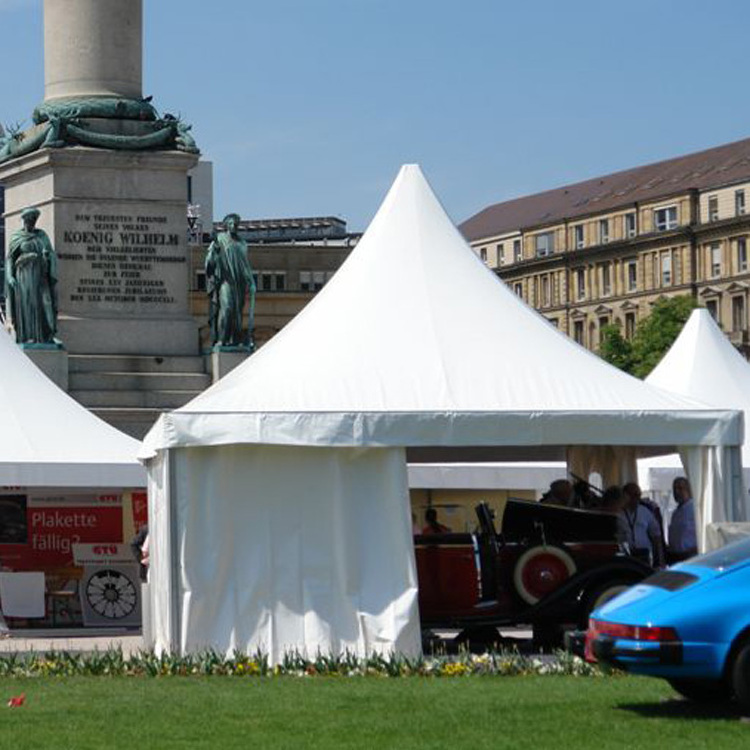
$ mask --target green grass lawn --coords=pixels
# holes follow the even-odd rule
[[[702,710],[678,698],[663,681],[625,677],[590,678],[545,676],[527,677],[400,678],[179,678],[85,677],[0,680],[0,748],[40,748],[59,750],[170,748],[368,748],[553,748],[557,750],[596,748],[680,748],[750,748],[750,727],[730,711]],[[8,697],[26,691],[26,704],[20,708],[5,708]]]

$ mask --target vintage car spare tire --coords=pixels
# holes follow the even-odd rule
[[[513,576],[515,588],[520,597],[527,603],[531,605],[535,604],[542,598],[556,589],[566,580],[576,572],[576,565],[570,554],[560,547],[540,545],[529,549],[520,556],[515,565]]]

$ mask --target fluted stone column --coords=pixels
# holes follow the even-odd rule
[[[142,96],[142,0],[44,0],[45,101],[72,97],[113,96],[138,99]]]

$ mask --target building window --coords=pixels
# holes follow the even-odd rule
[[[519,297],[523,298],[523,286],[521,282],[519,282],[514,284],[514,291]]]
[[[678,224],[677,215],[677,207],[674,206],[654,210],[654,227],[655,231],[668,231],[676,228]]]
[[[554,232],[546,232],[548,233],[540,234],[535,236],[535,251],[536,257],[546,257],[554,252]]]
[[[300,290],[305,291],[310,291],[312,282],[312,276],[311,272],[307,271],[301,271],[299,275],[300,286]]]
[[[487,249],[485,248],[481,248],[480,251],[480,259],[484,262],[488,261],[487,260]]]
[[[747,258],[747,243],[746,238],[739,238],[737,241],[737,272],[746,272],[748,267]]]
[[[625,338],[631,341],[635,333],[636,323],[636,316],[634,312],[627,312],[624,317],[625,321]]]
[[[608,263],[602,265],[601,269],[602,275],[602,295],[607,296],[611,295],[612,291],[611,284],[611,275],[610,264]]]
[[[672,283],[676,285],[680,284],[682,280],[682,251],[677,249],[673,255],[673,268]]]
[[[556,318],[548,318],[549,323],[555,328],[559,328],[559,320]]]
[[[501,243],[496,246],[497,253],[498,265],[505,265],[505,259],[504,244]]]
[[[632,292],[637,290],[637,261],[632,260],[627,263],[627,287],[628,291]]]
[[[573,332],[575,341],[582,346],[584,345],[584,322],[581,320],[575,320],[574,323],[574,328]]]
[[[719,242],[710,244],[710,253],[711,277],[715,278],[721,276],[722,269],[721,256],[721,246]]]
[[[326,281],[325,272],[321,271],[316,271],[312,273],[313,287],[313,291],[320,291],[323,287]]]
[[[734,195],[735,199],[735,213],[737,216],[744,215],[746,210],[745,197],[745,189],[736,190]]]
[[[742,331],[746,328],[745,313],[745,300],[743,296],[736,296],[732,298],[732,330],[736,332]]]
[[[600,244],[605,244],[609,242],[609,219],[603,219],[599,221],[599,238]]]
[[[713,299],[706,301],[706,308],[710,314],[717,323],[720,323],[719,316],[718,301]]]
[[[522,246],[520,238],[513,241],[514,262],[520,262],[522,259]]]
[[[550,306],[551,302],[550,293],[550,284],[549,277],[545,275],[541,278],[542,299],[541,301],[543,306]]]
[[[261,272],[260,277],[260,291],[272,291],[273,287],[274,275],[270,272]]]
[[[276,272],[274,275],[274,280],[275,282],[274,287],[276,291],[281,291],[285,290],[286,286],[286,274],[283,272]]]
[[[581,249],[585,247],[584,228],[584,224],[574,226],[574,245],[575,249]]]
[[[671,252],[667,252],[662,255],[661,262],[661,278],[662,286],[670,286],[672,283],[672,263]]]
[[[625,214],[624,219],[624,234],[625,238],[631,238],[635,237],[637,233],[636,226],[636,215],[634,212],[632,213]]]
[[[586,293],[586,288],[585,269],[579,269],[575,271],[576,275],[576,289],[577,299],[581,300],[585,299]]]
[[[599,325],[600,337],[599,336],[600,343],[604,339],[601,333],[605,327],[609,325],[609,318],[605,316],[600,317],[598,321]]]
[[[719,220],[718,196],[715,195],[708,198],[708,220],[712,222]]]

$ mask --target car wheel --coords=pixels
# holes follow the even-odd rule
[[[668,682],[674,690],[685,698],[694,702],[707,703],[713,703],[726,702],[729,697],[729,691],[725,683],[720,680],[700,679],[669,679]]]
[[[734,695],[742,710],[746,712],[750,711],[750,643],[746,643],[737,653],[731,666],[731,685]]]
[[[606,603],[633,585],[633,582],[622,579],[615,579],[598,585],[587,591],[584,599],[579,623],[579,627],[584,628],[588,628],[588,621],[592,612]]]
[[[518,559],[514,569],[513,578],[515,588],[520,597],[528,604],[533,605],[540,601],[543,597],[555,590],[566,580],[576,572],[576,565],[570,554],[560,547],[540,545],[526,550]]]

